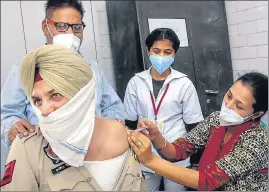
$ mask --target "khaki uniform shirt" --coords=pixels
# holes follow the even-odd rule
[[[47,191],[73,190],[78,191],[102,191],[102,190],[88,170],[84,167],[72,167],[60,160],[52,151],[49,144],[42,135],[39,129],[34,133],[32,133],[27,137],[18,136],[13,142],[11,148],[5,168],[5,172],[1,184],[1,191]],[[128,154],[123,165],[113,190],[116,191],[147,191],[146,183],[142,174],[139,162],[136,159],[134,152],[130,149],[128,149]]]

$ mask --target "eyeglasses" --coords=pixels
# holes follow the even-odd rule
[[[81,33],[84,29],[86,26],[83,21],[82,24],[70,24],[62,22],[55,22],[52,20],[47,18],[48,22],[54,24],[55,27],[58,32],[66,32],[69,28],[70,27],[71,27],[74,33]]]

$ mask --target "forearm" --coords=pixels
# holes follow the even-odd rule
[[[163,149],[159,151],[158,151],[159,155],[160,155],[165,159],[169,160],[170,161],[175,161],[176,159],[176,150],[174,146],[172,144],[165,140],[165,138],[160,134],[155,137],[155,138],[152,142],[153,146],[158,150],[158,149]],[[166,145],[165,143],[166,141]]]
[[[147,164],[144,165],[146,166],[153,170],[160,175],[177,183],[179,183],[192,188],[197,189],[198,187],[199,176],[199,172],[195,170],[190,169],[174,164],[163,159],[158,157],[154,156],[152,160]]]

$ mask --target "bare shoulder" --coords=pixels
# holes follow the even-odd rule
[[[127,132],[125,126],[116,120],[100,118],[96,118],[95,125],[96,123],[95,128],[100,129],[103,135],[105,135],[104,139],[105,138],[106,138],[104,142],[108,145],[107,146],[111,152],[114,151],[114,153],[119,155],[125,152],[129,147],[128,141],[127,138]]]
[[[108,126],[109,124],[111,129],[114,133],[113,135],[117,138],[121,138],[121,140],[126,140],[127,142],[127,132],[125,126],[121,123],[116,120],[107,120]]]
[[[109,135],[111,138],[112,139],[120,139],[121,142],[124,142],[126,140],[127,143],[127,132],[125,126],[116,120],[111,119],[107,119],[101,118],[103,119],[96,119],[96,125]]]

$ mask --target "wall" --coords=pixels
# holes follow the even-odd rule
[[[226,10],[228,27],[229,31],[231,51],[233,70],[234,80],[235,80],[246,72],[255,71],[268,75],[268,1],[225,1]],[[268,125],[268,113],[261,118],[263,122]]]
[[[268,75],[268,1],[225,1],[228,27],[230,39],[231,52],[234,81],[243,74],[250,71],[257,71]],[[105,1],[93,1],[92,5],[95,10],[93,12],[94,24],[97,25],[95,29],[97,52],[97,59],[99,63],[104,71],[107,78],[114,87],[115,85],[115,80],[113,70],[113,61],[111,53],[111,46],[109,38],[109,33],[107,21],[106,8]]]
[[[98,63],[101,67],[102,68],[107,79],[110,83],[113,88],[115,89],[116,87],[116,83],[114,73],[114,71],[112,53],[111,49],[112,49],[110,41],[108,22],[107,15],[106,6],[106,2],[104,1],[92,1],[92,5],[93,9],[92,14],[93,14],[94,32],[96,43],[96,47],[97,59]]]
[[[1,1],[1,48],[2,46],[1,53],[1,89],[3,85],[13,64],[18,61],[24,56],[26,52],[26,48],[23,29],[21,14],[20,2],[18,1],[9,2],[7,1]]]
[[[268,1],[225,1],[225,3],[230,41],[232,61],[234,81],[243,74],[250,71],[258,71],[267,75],[268,75]],[[115,79],[113,75],[113,62],[111,52],[111,46],[109,38],[109,33],[107,21],[106,8],[105,1],[91,1],[95,10],[93,13],[94,22],[97,26],[95,30],[97,50],[97,58],[99,63],[103,69],[109,81],[115,86]]]
[[[257,71],[268,75],[268,1],[225,1],[226,10],[228,27],[229,31],[231,51],[232,62],[234,75],[234,81],[243,74],[250,71]]]

